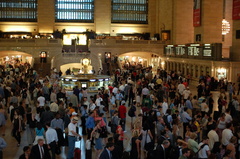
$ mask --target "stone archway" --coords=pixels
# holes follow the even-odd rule
[[[33,56],[30,54],[23,52],[18,51],[4,50],[5,51],[0,51],[0,64],[3,64],[7,62],[12,63],[15,61],[13,60],[18,60],[21,62],[19,63],[24,63],[28,62],[32,67],[34,63],[34,61]]]

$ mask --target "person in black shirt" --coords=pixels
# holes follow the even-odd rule
[[[24,152],[19,158],[20,159],[29,159],[30,154],[31,150],[29,146],[25,146],[23,149],[23,153]]]

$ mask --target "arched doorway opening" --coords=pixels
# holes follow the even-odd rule
[[[14,51],[9,51],[5,50],[7,51],[0,51],[0,65],[4,65],[9,64],[13,66],[22,64],[27,63],[29,63],[32,67],[34,63],[34,60],[31,54],[25,53],[26,52]]]
[[[154,73],[156,73],[158,68],[164,67],[162,63],[161,65],[161,60],[160,56],[154,53],[148,52],[143,52],[137,51],[135,52],[129,52],[121,54],[118,56],[118,60],[120,67],[121,68],[125,68],[131,66],[133,66],[137,68],[140,67],[152,67],[153,74]]]

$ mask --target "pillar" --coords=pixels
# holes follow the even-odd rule
[[[203,75],[206,76],[207,75],[206,70],[207,69],[206,66],[203,66]]]
[[[198,67],[198,73],[197,78],[199,78],[201,74],[201,65],[196,66]]]
[[[191,69],[193,69],[193,73],[192,74],[193,78],[196,78],[196,67],[197,66],[193,65],[192,64]]]
[[[185,63],[186,64],[182,64],[184,71],[184,75],[187,75],[187,64]]]
[[[95,7],[94,18],[94,20],[96,28],[96,33],[110,33],[111,31],[111,1],[109,0],[96,0],[94,5],[98,7]]]
[[[180,63],[180,69],[182,73],[184,72],[183,76],[185,73],[186,75],[185,69],[183,72],[183,69],[185,65],[186,64]]]
[[[201,43],[222,43],[222,29],[223,9],[223,0],[202,0],[201,7],[201,25],[197,27],[194,27],[194,38],[196,41],[196,35],[199,34],[201,35]]]
[[[39,0],[38,3],[38,29],[39,33],[53,33],[53,30],[55,22],[55,0]]]

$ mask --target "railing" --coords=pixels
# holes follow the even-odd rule
[[[21,44],[25,44],[29,43],[34,44],[32,43],[39,44],[43,43],[48,44],[61,44],[62,46],[62,40],[60,39],[6,39],[2,38],[1,40],[0,38],[0,44],[2,43],[15,44],[13,43]]]
[[[77,57],[85,56],[89,56],[90,54],[90,52],[64,52],[63,54],[62,52],[62,57],[74,57],[79,56]]]
[[[124,44],[124,45],[128,44],[126,45],[159,45],[166,44],[166,41],[162,41],[158,40],[159,41],[147,40],[124,40],[108,39],[99,39],[101,40],[95,39],[91,39],[90,42],[90,46],[102,46],[115,45],[119,45],[117,44],[121,45]]]

